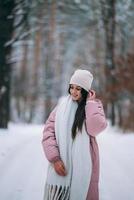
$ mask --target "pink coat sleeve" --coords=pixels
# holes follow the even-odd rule
[[[56,141],[55,132],[55,123],[56,107],[50,114],[45,124],[45,126],[43,132],[43,137],[42,141],[43,149],[48,160],[48,161],[52,162],[56,162],[54,161],[60,160],[60,155],[58,146]]]
[[[86,104],[85,110],[86,116],[86,125],[87,131],[91,136],[95,136],[105,129],[107,125],[107,121],[106,120],[104,111],[103,106],[100,100],[98,99],[94,99],[96,100],[88,100]]]

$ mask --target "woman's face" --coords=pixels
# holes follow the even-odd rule
[[[71,84],[70,89],[70,94],[73,100],[75,101],[79,101],[80,100],[82,96],[81,91],[82,88],[80,86],[73,84]]]

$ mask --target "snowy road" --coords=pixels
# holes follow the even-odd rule
[[[42,200],[45,180],[46,175],[47,163],[44,156],[41,145],[42,131],[42,126],[17,126],[11,125],[8,132],[0,130],[0,200]],[[134,153],[133,149],[134,145],[134,134],[120,134],[118,130],[109,128],[97,137],[99,145],[100,151],[100,172],[101,170],[100,179],[100,200],[134,200]]]
[[[4,148],[0,150],[0,187],[0,200],[41,200],[42,198],[44,186],[45,174],[46,169],[44,166],[48,165],[45,161],[40,142],[41,140],[41,134],[42,129],[38,128],[30,127],[25,129],[21,127],[21,130],[18,126],[18,130],[11,131],[11,133],[5,134],[1,139],[0,143],[0,147]],[[1,144],[2,142],[2,138],[5,145]],[[14,131],[19,133],[14,134]]]

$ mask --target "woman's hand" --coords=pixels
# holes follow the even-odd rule
[[[59,160],[53,163],[54,164],[54,168],[57,174],[61,176],[66,176],[67,174],[64,164],[62,160]]]
[[[96,96],[96,92],[94,90],[90,90],[88,96],[87,97],[87,101],[90,100],[95,100]]]

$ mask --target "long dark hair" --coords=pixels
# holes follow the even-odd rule
[[[78,131],[77,131],[78,129],[81,133],[83,124],[85,117],[85,109],[86,101],[88,93],[85,89],[82,88],[81,91],[82,97],[80,101],[78,102],[76,103],[78,103],[78,107],[76,111],[74,121],[72,127],[72,138],[75,139],[76,135]],[[68,93],[70,94],[71,83],[69,86]]]

